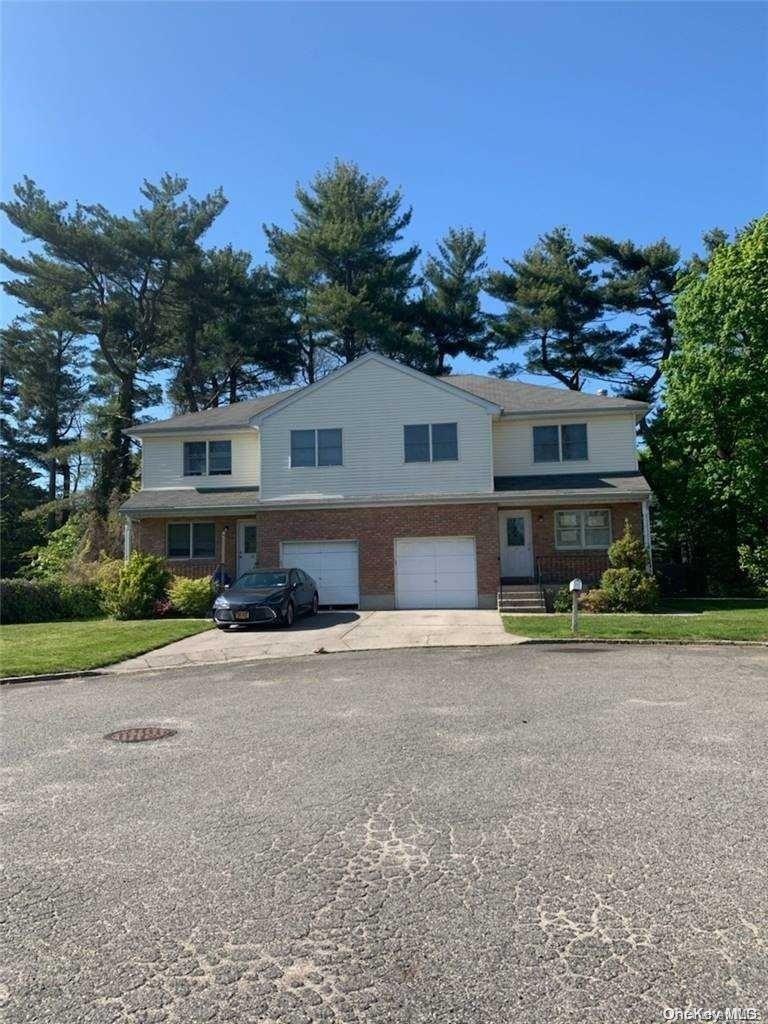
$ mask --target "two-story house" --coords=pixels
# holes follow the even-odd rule
[[[227,406],[133,427],[127,432],[142,443],[142,487],[121,507],[126,520],[126,551],[137,549],[162,554],[175,573],[191,576],[209,574],[222,562],[232,577],[256,565],[304,568],[319,584],[321,603],[366,608],[495,607],[500,581],[561,582],[578,575],[593,581],[607,565],[607,548],[628,520],[649,545],[648,486],[638,469],[634,427],[648,407],[639,402],[473,375],[435,378],[369,353],[311,385]]]

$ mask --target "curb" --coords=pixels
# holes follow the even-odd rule
[[[720,646],[743,647],[768,647],[768,641],[708,639],[669,639],[661,638],[657,639],[643,638],[594,638],[582,636],[575,636],[571,638],[528,638],[521,641],[520,645],[602,644],[615,645],[656,646]]]
[[[100,669],[52,673],[30,676],[7,677],[0,679],[0,686],[89,677],[106,677],[114,679],[142,674],[210,667],[233,667],[238,665],[280,661],[302,657],[310,658],[316,655],[366,653],[374,651],[396,650],[400,651],[427,650],[497,649],[522,646],[583,644],[653,646],[689,646],[768,647],[768,641],[646,639],[642,638],[592,638],[579,636],[571,638],[524,638],[512,643],[494,644],[476,644],[421,646],[410,647],[319,650],[295,654],[201,662],[191,662],[170,666],[142,667],[117,671],[114,666],[105,666]]]
[[[99,670],[90,670],[70,671],[37,675],[19,676],[13,676],[0,678],[0,686],[36,682],[63,680],[66,679],[99,676],[105,674],[104,669]]]

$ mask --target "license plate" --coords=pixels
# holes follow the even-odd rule
[[[247,620],[250,618],[250,614],[247,610],[245,611],[235,611],[235,620]]]

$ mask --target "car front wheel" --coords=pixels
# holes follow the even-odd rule
[[[317,592],[315,592],[312,599],[310,611],[310,615],[316,615],[318,612],[319,600]]]
[[[284,627],[289,628],[294,624],[295,612],[293,603],[289,602],[282,616],[281,623]]]

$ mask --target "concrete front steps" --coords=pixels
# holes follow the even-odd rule
[[[520,585],[503,585],[498,593],[498,611],[507,614],[521,613],[525,614],[546,612],[546,608],[543,595],[539,587],[528,584]]]

